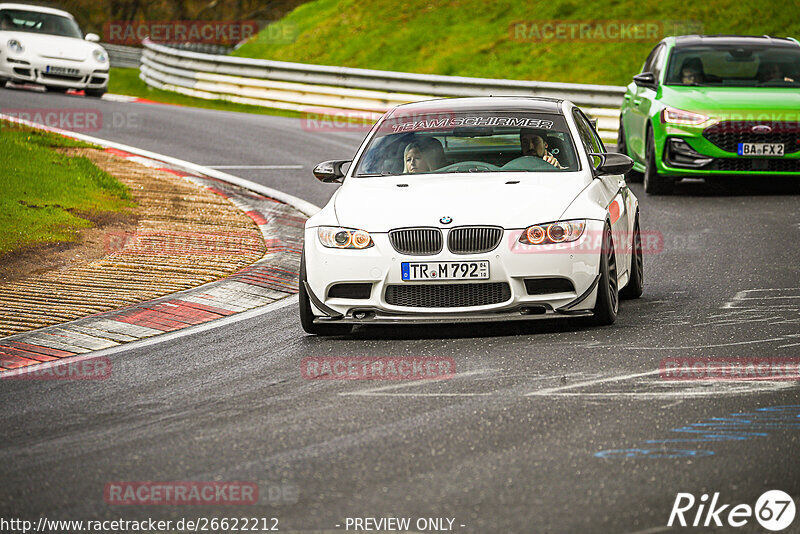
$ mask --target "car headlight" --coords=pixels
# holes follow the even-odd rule
[[[108,59],[106,54],[103,50],[99,49],[95,49],[93,52],[94,59],[98,62],[101,63],[106,63]]]
[[[525,229],[519,239],[520,243],[531,245],[555,244],[575,241],[582,235],[586,226],[586,220],[571,220],[531,226]]]
[[[661,113],[662,122],[668,124],[691,125],[699,125],[709,120],[710,117],[701,114],[669,107],[665,107]]]
[[[7,47],[13,52],[18,54],[24,52],[24,47],[20,41],[16,39],[10,39],[7,43]]]
[[[358,230],[334,227],[318,227],[318,237],[322,245],[328,248],[349,249],[365,249],[374,246],[374,244],[369,233],[363,230]]]

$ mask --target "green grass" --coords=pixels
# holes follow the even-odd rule
[[[222,100],[209,100],[192,97],[172,92],[153,88],[144,83],[139,77],[139,70],[130,68],[111,68],[109,81],[108,92],[136,97],[162,103],[225,111],[253,113],[294,117],[300,117],[302,113],[292,111],[233,103]]]
[[[82,157],[70,157],[53,150],[58,147],[91,147],[91,145],[45,132],[19,127],[7,122],[0,122],[0,185],[0,254],[35,244],[74,241],[77,237],[79,229],[93,226],[87,218],[97,213],[124,211],[134,206],[129,190],[112,176],[96,167],[89,159]]]
[[[540,23],[557,20],[586,21],[698,21],[704,33],[800,36],[800,4],[795,0],[756,3],[731,0],[642,2],[638,0],[551,0],[547,2],[525,2],[518,0],[455,0],[434,3],[427,0],[411,0],[398,4],[393,0],[315,0],[300,6],[277,24],[298,31],[297,41],[290,44],[271,42],[265,30],[234,53],[239,56],[308,63],[411,72],[512,79],[626,85],[639,70],[648,52],[661,38],[615,42],[559,39],[539,42],[522,41],[512,38],[511,23],[519,21],[536,21]],[[678,26],[679,30],[666,33],[687,33],[686,26]],[[273,28],[272,35],[281,33]]]

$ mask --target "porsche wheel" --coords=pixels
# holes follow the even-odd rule
[[[632,252],[630,274],[628,283],[620,292],[620,299],[635,299],[640,297],[643,292],[643,262],[641,242],[641,236],[638,212],[635,219],[632,241]]]
[[[645,171],[643,180],[644,184],[644,189],[646,193],[656,195],[668,195],[672,193],[674,189],[674,178],[659,174],[656,166],[655,143],[652,129],[649,128],[646,143],[646,160]]]
[[[85,96],[93,98],[100,98],[106,93],[106,89],[85,89],[84,92]]]
[[[610,226],[606,225],[603,236],[600,264],[600,279],[598,283],[597,296],[594,312],[593,323],[599,325],[609,325],[614,323],[618,314],[619,299],[616,258],[613,245],[613,240]]]
[[[318,324],[314,323],[314,316],[312,311],[309,297],[306,291],[304,282],[306,281],[305,254],[301,256],[301,264],[299,278],[299,309],[301,324],[304,331],[310,334],[323,336],[346,335],[353,331],[351,325],[333,324]]]

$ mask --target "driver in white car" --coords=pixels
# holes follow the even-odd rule
[[[533,156],[538,157],[558,168],[563,168],[556,157],[548,152],[548,145],[544,138],[534,130],[522,129],[520,132],[520,140],[522,156]]]

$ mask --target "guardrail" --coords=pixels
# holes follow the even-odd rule
[[[118,45],[106,43],[101,43],[101,45],[108,53],[110,65],[113,67],[128,68],[139,68],[141,61],[142,49],[130,46]]]
[[[598,119],[598,130],[603,140],[615,142],[619,119],[619,108],[625,88],[620,86],[574,84],[445,76],[314,65],[214,55],[171,48],[145,40],[140,76],[149,86],[206,99],[219,99],[234,102],[304,112],[341,114],[343,110],[355,110],[375,120],[385,111],[398,104],[440,97],[469,96],[547,96],[567,99],[582,107],[587,114]]]

